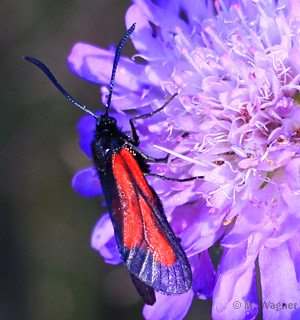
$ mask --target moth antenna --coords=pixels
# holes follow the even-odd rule
[[[77,101],[61,86],[47,66],[39,60],[35,58],[26,56],[24,59],[30,62],[35,65],[42,70],[45,74],[56,87],[66,98],[76,106],[92,116],[97,119],[100,118],[97,116],[91,111]]]
[[[106,116],[108,116],[108,111],[110,106],[112,95],[115,79],[115,78],[117,67],[120,57],[123,46],[125,45],[135,28],[135,22],[127,31],[122,38],[119,43],[117,47],[115,55],[114,60],[111,78],[109,89],[109,93],[106,106]]]

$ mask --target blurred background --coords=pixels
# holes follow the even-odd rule
[[[73,45],[78,41],[87,42],[106,49],[111,43],[117,44],[125,30],[124,15],[131,2],[127,0],[94,0],[50,1],[32,0],[14,1],[2,0],[0,37],[2,45],[1,56],[1,145],[2,149],[1,178],[0,249],[0,320],[15,320],[82,319],[86,320],[103,319],[142,319],[142,303],[132,284],[128,273],[123,266],[106,265],[98,253],[90,248],[90,236],[93,227],[105,209],[101,205],[103,199],[97,198],[87,199],[76,194],[71,187],[72,176],[80,169],[91,164],[79,149],[76,125],[82,113],[71,105],[39,70],[21,58],[25,55],[36,57],[48,65],[64,88],[79,101],[93,109],[100,105],[99,87],[81,80],[68,70],[66,59]],[[186,319],[210,319],[209,305],[195,299],[194,303]],[[127,44],[122,54],[130,56],[134,51],[132,44]]]

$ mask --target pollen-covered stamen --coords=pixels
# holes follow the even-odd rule
[[[221,40],[211,25],[209,25],[205,27],[204,30],[210,37],[215,43],[216,44],[226,52],[227,50],[226,46],[225,46],[223,41],[221,41]]]
[[[239,3],[235,3],[233,6],[233,7],[236,11],[237,12],[241,22],[245,25],[247,25],[247,24],[244,13],[242,12],[242,8],[240,4]]]
[[[189,53],[188,49],[187,48],[183,48],[182,47],[181,52],[190,63],[195,69],[197,72],[203,76],[204,75],[202,71],[195,62],[192,57]]]

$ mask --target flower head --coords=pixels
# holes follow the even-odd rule
[[[142,64],[126,58],[121,58],[111,106],[119,113],[118,122],[125,130],[129,129],[125,111],[134,109],[138,114],[146,113],[163,105],[167,98],[178,91],[178,97],[161,112],[150,118],[139,121],[137,127],[141,141],[140,148],[157,157],[171,154],[168,165],[151,165],[151,172],[171,177],[184,178],[194,176],[204,176],[202,180],[181,183],[149,178],[150,183],[159,195],[171,224],[190,260],[194,276],[193,290],[181,296],[158,295],[157,302],[153,307],[145,306],[144,313],[145,319],[162,319],[173,310],[171,319],[183,319],[188,310],[194,295],[202,299],[213,298],[212,319],[254,319],[261,305],[265,319],[272,319],[276,316],[285,319],[300,318],[300,109],[299,105],[300,73],[300,6],[297,0],[278,0],[194,1],[182,0],[162,1],[136,0],[126,13],[126,26],[136,22],[136,30],[132,35],[132,40]],[[87,44],[77,43],[69,56],[69,65],[72,71],[89,81],[107,85],[109,80],[114,51],[100,49]],[[100,219],[93,232],[92,246],[100,252],[108,263],[121,263],[114,243],[113,232],[107,214]],[[99,182],[95,172],[90,168],[79,172],[72,181],[75,189],[88,197],[101,194]],[[81,147],[90,157],[90,144],[93,136],[94,120],[84,116],[79,125]],[[207,250],[219,240],[224,251],[216,273]],[[259,303],[256,277],[260,278],[262,297]],[[103,102],[108,89],[103,87]],[[280,311],[274,309],[272,304],[281,306]],[[257,261],[259,268],[254,268]]]

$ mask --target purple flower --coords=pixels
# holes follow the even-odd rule
[[[121,58],[112,103],[113,108],[119,113],[118,123],[128,131],[128,117],[124,117],[124,111],[134,109],[140,115],[159,108],[174,92],[180,94],[163,111],[150,118],[138,122],[137,127],[141,139],[140,149],[156,157],[163,157],[167,151],[171,156],[168,164],[151,165],[151,172],[172,177],[184,178],[194,176],[204,176],[204,180],[181,183],[148,178],[162,201],[168,218],[190,260],[193,271],[194,285],[188,293],[177,296],[157,295],[157,302],[152,306],[145,306],[143,313],[146,319],[184,319],[194,295],[201,299],[213,298],[212,319],[254,319],[261,307],[264,319],[300,319],[300,110],[299,106],[300,72],[300,5],[298,0],[226,0],[207,1],[169,0],[162,1],[136,0],[126,13],[127,28],[136,21],[136,29],[131,38],[140,58],[145,63],[138,63],[127,58]],[[68,60],[71,71],[85,79],[103,85],[108,85],[115,50],[103,50],[87,44],[79,43],[74,46]],[[97,223],[92,236],[92,245],[104,258],[106,262],[114,264],[122,262],[116,249],[110,219],[105,215]],[[73,181],[74,188],[86,197],[102,193],[93,168],[78,172]],[[89,157],[94,119],[85,116],[79,125],[81,147]],[[207,250],[219,240],[223,252],[216,274]],[[261,297],[257,293],[257,279],[260,279]],[[106,99],[107,88],[103,86],[103,103]]]

